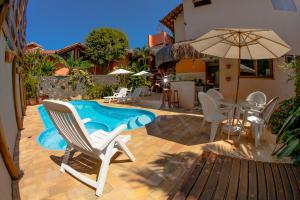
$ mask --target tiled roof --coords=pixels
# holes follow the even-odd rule
[[[80,43],[75,43],[73,44],[72,44],[68,46],[66,46],[56,51],[56,53],[62,53],[70,50],[76,47],[79,47],[84,49],[85,47],[86,49],[86,46]]]
[[[161,20],[160,21],[161,23],[167,27],[173,32],[174,32],[174,20],[176,20],[177,16],[181,13],[183,12],[183,5],[182,3],[179,5],[170,12]]]

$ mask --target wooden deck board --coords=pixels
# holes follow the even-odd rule
[[[281,164],[262,162],[258,162],[224,156],[220,156],[215,154],[205,152],[196,162],[195,166],[186,178],[182,185],[172,198],[172,195],[169,199],[183,200],[210,199],[220,200],[227,199],[281,199],[300,199],[300,174],[299,167],[296,167],[290,164]]]

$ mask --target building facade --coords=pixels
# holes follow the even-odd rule
[[[14,154],[18,141],[19,131],[23,128],[22,123],[25,112],[25,101],[22,79],[22,61],[23,51],[26,44],[25,38],[26,20],[26,14],[27,0],[5,0],[0,2],[0,55],[0,103],[0,149],[1,153],[0,162],[0,189],[1,199],[10,199],[17,198],[17,192],[12,190],[13,180],[21,177],[21,172],[18,168],[16,160],[14,162]]]
[[[286,42],[291,46],[290,55],[300,55],[300,0],[254,0],[250,1],[246,0],[183,0],[183,2],[164,17],[161,22],[173,32],[175,37],[175,42],[190,41],[195,39],[216,28],[237,28],[272,29]],[[287,81],[289,78],[288,73],[281,68],[286,58],[281,59],[254,61],[242,61],[243,67],[240,71],[240,83],[239,98],[244,98],[250,93],[256,90],[264,91],[269,98],[278,96],[282,99],[288,98],[294,95],[292,83]],[[232,98],[234,97],[238,74],[239,72],[237,60],[223,59],[217,59],[205,60],[196,64],[190,59],[177,63],[176,70],[179,76],[187,76],[191,79],[196,78],[201,78],[202,82],[206,82],[207,76],[211,73],[215,73],[220,90],[226,98]],[[200,73],[194,73],[192,69],[198,69]],[[177,70],[178,69],[185,69],[184,74]]]

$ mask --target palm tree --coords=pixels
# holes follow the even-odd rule
[[[148,62],[151,57],[150,54],[150,49],[145,46],[141,47],[139,47],[134,50],[134,55],[133,62],[137,62],[144,66],[146,67],[144,68],[148,68],[149,67]]]

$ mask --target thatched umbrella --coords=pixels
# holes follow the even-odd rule
[[[175,43],[171,45],[166,46],[162,48],[158,51],[157,52],[155,56],[155,63],[157,67],[158,67],[164,63],[172,62],[173,63],[178,61],[182,59],[194,59],[201,58],[203,57],[201,53],[200,53],[192,47],[188,41],[184,41],[186,42],[181,42]]]

